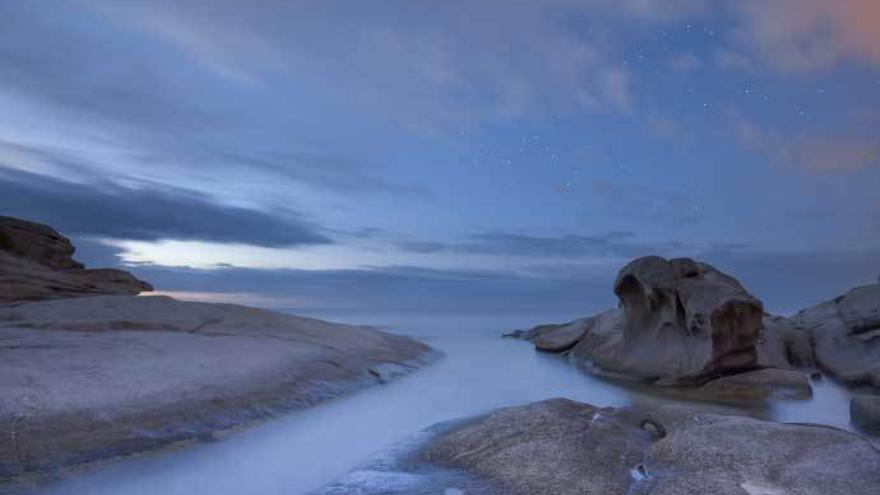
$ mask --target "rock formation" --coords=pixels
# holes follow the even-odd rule
[[[880,389],[880,283],[855,288],[841,296],[801,311],[790,319],[793,324],[809,333],[814,346],[816,364],[825,372],[847,383],[855,385],[868,385]]]
[[[211,433],[294,408],[306,406],[411,371],[430,357],[428,347],[413,340],[380,332],[371,328],[331,323],[234,305],[181,302],[168,297],[96,296],[0,306],[0,479],[0,492],[4,480],[25,472],[47,472],[62,467],[157,448],[177,441],[210,437]]]
[[[519,335],[533,341],[538,349],[553,352],[569,351],[572,358],[582,367],[606,374],[623,376],[651,382],[678,384],[698,384],[718,376],[759,367],[759,339],[761,335],[763,314],[761,302],[750,294],[733,278],[706,264],[687,259],[668,260],[652,256],[634,260],[621,270],[614,285],[614,291],[620,301],[618,308],[564,325],[547,326]]]
[[[113,269],[85,269],[83,265],[72,258],[75,248],[67,238],[47,226],[10,217],[0,216],[0,303],[7,302],[63,298],[103,294],[125,294],[132,295],[152,290],[151,286],[125,271]]]
[[[0,216],[0,489],[32,474],[38,478],[57,469],[156,448],[180,441],[207,438],[219,431],[294,408],[306,406],[367,385],[382,383],[429,361],[434,355],[428,347],[408,338],[387,334],[368,327],[335,324],[234,305],[180,302],[168,297],[132,297],[151,286],[120,270],[88,270],[74,260],[71,242],[47,226]]]
[[[468,484],[466,493],[458,490],[451,493],[530,495],[624,495],[628,494],[677,495],[705,494],[724,495],[843,495],[875,493],[880,483],[880,451],[859,435],[825,426],[775,423],[746,417],[711,414],[680,406],[663,406],[642,411],[630,408],[602,408],[565,399],[554,399],[495,411],[485,416],[435,428],[424,444],[407,453],[402,461],[386,455],[364,469],[381,474],[390,469],[410,484],[397,492],[370,481],[380,476],[351,476],[344,485],[318,493],[375,495],[393,493],[442,493],[423,488],[438,485],[432,479],[456,472],[457,480],[482,480],[484,484]]]
[[[699,386],[703,395],[726,399],[757,399],[772,396],[803,399],[812,395],[807,373],[825,372],[847,384],[880,388],[880,283],[858,287],[837,298],[804,310],[789,318],[763,313],[761,302],[747,292],[737,280],[707,264],[687,259],[666,260],[655,255],[633,260],[620,271],[613,289],[619,300],[618,307],[593,316],[562,324],[542,325],[507,335],[531,341],[538,350],[565,354],[579,367],[590,372],[658,384]]]
[[[754,494],[850,495],[856,493],[869,493],[880,485],[880,453],[867,441],[851,433],[822,426],[786,425],[740,417],[705,414],[677,406],[668,406],[644,413],[625,409],[601,408],[564,399],[555,399],[502,410],[445,434],[432,442],[423,455],[431,462],[472,471],[496,481],[510,494],[584,494],[623,495],[628,493],[741,495],[745,493]]]

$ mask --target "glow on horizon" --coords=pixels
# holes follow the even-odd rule
[[[197,269],[213,269],[230,267],[269,270],[278,269],[309,270],[352,270],[387,267],[416,266],[440,270],[469,270],[514,272],[525,275],[529,274],[529,267],[545,262],[558,263],[559,259],[551,256],[543,257],[488,254],[436,253],[409,252],[375,243],[337,244],[291,248],[272,248],[241,244],[228,244],[197,241],[163,240],[154,242],[105,239],[102,243],[123,249],[120,257],[124,263],[132,265],[144,264],[171,267],[187,267]],[[577,265],[584,267],[618,266],[623,258],[615,257],[594,256],[577,259]]]

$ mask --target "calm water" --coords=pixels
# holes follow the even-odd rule
[[[503,332],[540,323],[569,320],[578,315],[406,315],[321,313],[308,315],[335,321],[372,324],[390,331],[413,336],[446,353],[445,359],[408,377],[279,418],[220,441],[183,450],[110,464],[84,474],[76,475],[41,491],[47,494],[119,495],[190,494],[234,495],[247,494],[304,494],[334,481],[382,451],[408,439],[435,423],[479,414],[495,408],[555,397],[566,397],[595,404],[613,406],[671,401],[593,378],[578,371],[558,357],[536,353],[528,343],[499,337]],[[742,412],[785,422],[814,422],[848,428],[849,393],[828,381],[814,383],[814,399],[807,401],[777,401],[762,409]],[[697,403],[698,407],[717,407]]]

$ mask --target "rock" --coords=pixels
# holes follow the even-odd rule
[[[9,217],[0,217],[0,303],[63,298],[102,294],[125,294],[132,295],[152,290],[151,286],[125,271],[113,269],[86,269],[72,258],[75,249],[67,238],[63,237],[50,227]]]
[[[530,329],[522,329],[513,331],[503,335],[503,337],[514,338],[524,340],[532,341],[544,333],[550,332],[570,324],[571,322],[567,323],[559,324],[544,324],[536,326]]]
[[[762,321],[762,328],[757,347],[758,353],[758,365],[762,367],[773,367],[783,369],[812,369],[816,366],[809,332],[799,326],[790,319],[775,315],[765,314]]]
[[[801,311],[790,319],[809,333],[813,342],[816,364],[827,373],[845,382],[855,385],[868,385],[880,389],[880,284],[873,284],[856,288],[833,300],[825,302]]]
[[[726,376],[710,381],[700,388],[706,395],[721,399],[734,399],[738,400],[747,399],[761,399],[772,397],[787,399],[807,399],[812,397],[812,389],[808,375],[799,371],[768,368]]]
[[[430,357],[428,347],[413,340],[358,326],[342,325],[234,305],[182,302],[166,297],[96,296],[0,306],[0,433],[0,480],[26,472],[47,472],[58,468],[161,447],[173,442],[210,437],[211,433],[298,407],[309,405],[357,388],[381,382],[410,371]]]
[[[584,333],[592,323],[592,318],[584,318],[562,325],[547,329],[541,332],[533,338],[536,349],[548,352],[562,352],[571,348],[580,341]]]
[[[80,269],[84,266],[72,258],[75,249],[70,240],[48,226],[7,216],[0,216],[0,251],[4,251],[14,256],[32,261],[52,269],[60,270],[67,269]]]
[[[757,340],[761,329],[763,312],[761,302],[746,292],[738,282],[709,265],[688,259],[667,260],[656,256],[635,259],[621,270],[613,288],[620,301],[620,308],[598,319],[571,353],[584,367],[637,379],[665,383],[697,383],[727,373],[753,368],[758,364]]]
[[[851,399],[850,410],[851,419],[852,423],[863,430],[873,433],[880,433],[880,396],[857,395]]]
[[[637,423],[627,420],[624,413],[611,409],[603,409],[565,399],[555,399],[517,407],[502,409],[437,439],[423,454],[426,461],[470,471],[499,483],[504,493],[525,494],[579,495],[584,494],[623,495],[631,481],[630,470],[641,462],[651,436],[638,428]]]
[[[497,484],[497,492],[524,495],[640,494],[667,495],[713,494],[718,495],[843,495],[874,493],[880,484],[880,452],[867,441],[849,432],[824,426],[781,424],[742,417],[708,414],[678,406],[666,406],[644,413],[628,409],[600,408],[563,399],[557,399],[504,409],[441,433],[424,448],[420,457],[427,462],[471,472]]]

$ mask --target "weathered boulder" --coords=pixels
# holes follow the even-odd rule
[[[614,284],[614,291],[619,299],[619,306],[594,316],[564,324],[542,325],[507,335],[531,341],[537,349],[549,352],[565,352],[577,366],[589,372],[662,385],[702,385],[721,377],[763,369],[811,371],[815,368],[810,333],[794,320],[763,313],[761,302],[746,291],[738,281],[707,264],[684,258],[668,260],[654,255],[634,260],[621,269]],[[803,375],[765,372],[715,384],[702,390],[728,395],[810,397],[810,387]],[[869,321],[874,317],[852,311],[852,320]],[[769,391],[773,378],[779,378],[780,393]]]
[[[743,417],[708,414],[678,406],[667,406],[643,413],[633,410],[595,407],[561,398],[498,411],[459,426],[430,441],[420,456],[430,463],[461,469],[495,482],[502,493],[521,495],[645,494],[666,495],[714,494],[719,495],[846,495],[875,492],[880,484],[880,452],[866,440],[849,432],[824,426],[781,424]]]
[[[149,284],[122,270],[110,269],[84,269],[82,264],[72,258],[75,249],[69,240],[50,227],[9,217],[0,217],[0,302],[8,302],[63,298],[105,294],[133,295],[153,289]]]
[[[771,397],[790,399],[807,399],[813,396],[809,377],[806,373],[794,370],[768,368],[725,376],[709,381],[699,389],[705,396],[723,400],[758,400]]]
[[[762,328],[757,347],[758,353],[758,365],[762,367],[769,367],[783,369],[815,369],[815,363],[810,333],[788,318],[769,314],[765,314],[762,321]]]
[[[816,364],[826,372],[835,377],[850,384],[867,385],[880,388],[880,284],[872,284],[852,289],[844,295],[801,311],[791,318],[792,322],[807,331],[811,336],[813,342]]]
[[[579,363],[603,372],[663,383],[697,383],[719,375],[754,368],[758,363],[757,341],[761,330],[763,312],[761,302],[752,296],[735,280],[707,264],[687,259],[668,260],[654,256],[635,259],[621,270],[614,285],[614,290],[620,301],[619,308],[593,320],[593,325],[584,333],[589,335],[573,349],[572,354]]]
[[[880,433],[880,396],[858,395],[851,398],[850,413],[852,423],[863,430],[874,433]]]

